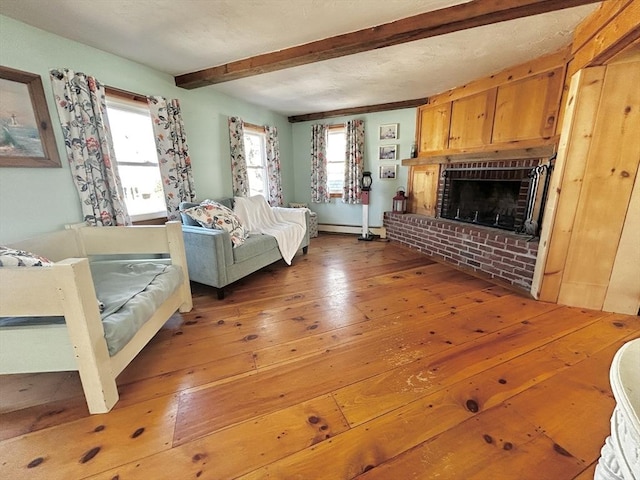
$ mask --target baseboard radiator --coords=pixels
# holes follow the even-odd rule
[[[353,234],[362,235],[362,226],[337,225],[333,224],[318,224],[318,230],[324,232],[336,233]],[[382,227],[369,227],[369,232],[382,238],[386,238],[386,229],[383,225]]]

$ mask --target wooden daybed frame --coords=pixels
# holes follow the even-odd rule
[[[56,264],[42,267],[0,267],[0,317],[35,316],[65,316],[65,324],[0,327],[0,373],[25,373],[75,370],[79,372],[89,410],[92,414],[108,412],[118,400],[116,378],[176,311],[187,312],[193,308],[181,226],[179,222],[169,222],[161,226],[101,227],[69,226],[64,230],[15,243],[10,246],[44,256]],[[118,353],[110,357],[108,351],[88,259],[91,255],[117,255],[122,254],[168,254],[171,263],[182,268],[184,279],[180,287],[166,300]]]

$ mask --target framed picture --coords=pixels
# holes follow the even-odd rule
[[[41,76],[6,67],[0,65],[0,167],[61,167],[43,87]]]
[[[379,168],[379,178],[385,180],[396,179],[397,171],[397,165],[381,165]]]
[[[379,129],[379,140],[398,140],[398,123],[392,124],[381,125]]]
[[[397,158],[398,145],[384,145],[379,147],[379,160],[396,160]]]

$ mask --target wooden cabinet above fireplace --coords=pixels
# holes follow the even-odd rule
[[[419,108],[417,118],[418,158],[404,159],[401,164],[410,166],[443,163],[454,163],[458,161],[527,158],[540,158],[549,156],[554,152],[557,141],[558,120],[561,109],[564,80],[569,50],[565,49],[552,55],[538,59],[430,98],[428,104]]]

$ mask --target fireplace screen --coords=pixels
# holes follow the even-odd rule
[[[513,231],[521,231],[525,220],[530,180],[529,173],[532,167],[521,167],[509,168],[449,168],[444,173],[444,188],[441,206],[441,216],[445,218]]]
[[[510,230],[515,230],[518,217],[518,202],[521,185],[521,181],[509,181],[475,180],[456,179],[452,181],[449,196],[448,208],[443,216],[447,218]]]

